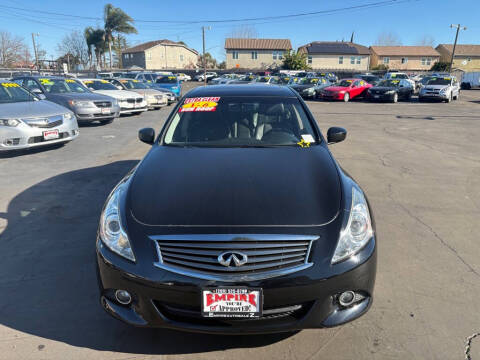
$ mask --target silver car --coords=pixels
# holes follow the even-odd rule
[[[448,76],[440,76],[438,77],[434,76],[428,80],[428,82],[421,89],[419,93],[419,101],[432,100],[438,100],[447,102],[451,102],[453,100],[458,100],[460,93],[460,87],[456,77],[447,75]]]
[[[16,83],[6,80],[0,80],[0,151],[20,149],[35,147],[57,143],[66,143],[76,138],[79,134],[77,121],[74,113],[64,107],[49,101],[40,99]]]
[[[147,83],[144,83],[138,80],[132,79],[120,78],[118,79],[106,79],[119,91],[127,93],[134,92],[144,97],[149,109],[157,109],[166,106],[168,103],[168,97],[163,93],[147,86]]]
[[[77,118],[78,122],[91,122],[98,121],[105,124],[111,123],[114,119],[119,117],[120,108],[117,101],[111,97],[93,93],[73,79],[67,79],[59,77],[28,76],[14,78],[13,81],[26,88],[32,92],[51,101],[63,106],[73,111]]]

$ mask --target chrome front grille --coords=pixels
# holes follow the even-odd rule
[[[59,126],[63,124],[63,119],[62,115],[56,115],[58,116],[53,116],[44,118],[40,118],[24,119],[24,120],[29,126],[39,128],[51,128]]]
[[[136,102],[139,103],[141,103],[143,100],[143,98],[136,98]]]
[[[251,234],[201,234],[199,235],[164,235],[151,237],[155,244],[159,260],[154,265],[160,268],[184,275],[203,279],[223,281],[249,281],[258,280],[280,276],[305,269],[313,265],[309,260],[309,254],[313,243],[319,236],[301,235]],[[223,255],[228,259],[231,253],[247,261],[239,266],[233,259],[228,265],[222,265],[219,258]]]
[[[94,101],[94,103],[97,107],[102,108],[110,108],[112,105],[112,103],[108,101]]]
[[[135,99],[133,98],[129,98],[125,101],[127,101],[127,103],[135,103]]]

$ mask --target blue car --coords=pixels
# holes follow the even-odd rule
[[[178,99],[181,95],[181,89],[182,87],[181,82],[176,76],[172,76],[170,75],[168,76],[161,76],[156,78],[155,83],[156,87],[160,87],[168,90],[172,92]]]

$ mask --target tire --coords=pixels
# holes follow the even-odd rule
[[[453,97],[452,93],[451,92],[448,98],[447,98],[445,102],[448,103],[450,103],[452,101]]]
[[[409,93],[406,98],[407,101],[411,101],[412,95],[412,93]]]
[[[114,121],[113,117],[112,119],[102,120],[99,122],[103,125],[106,125],[112,123]]]
[[[397,103],[398,101],[398,93],[394,93],[392,100],[392,103]]]
[[[349,102],[350,98],[350,97],[349,93],[345,93],[343,101],[345,102]]]

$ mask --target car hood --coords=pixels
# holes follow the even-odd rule
[[[425,85],[423,89],[428,90],[441,90],[446,89],[450,86],[442,85],[427,85],[426,87]]]
[[[163,83],[157,83],[157,85],[163,88],[169,89],[170,88],[180,86],[179,84],[175,84]]]
[[[341,199],[341,186],[336,166],[328,150],[322,146],[314,146],[307,149],[298,147],[253,148],[183,148],[164,146],[155,146],[140,164],[130,183],[126,205],[136,221],[144,225],[255,226],[280,226],[284,225],[309,226],[326,224],[334,219],[339,211]]]
[[[314,85],[313,84],[309,84],[301,85],[295,84],[290,86],[291,88],[297,91],[301,91],[306,89],[309,88],[314,87]]]
[[[112,97],[116,99],[122,99],[135,98],[138,96],[136,92],[125,90],[97,90],[93,91],[97,94],[100,94]]]
[[[13,103],[6,103],[0,105],[0,112],[2,118],[15,118],[38,117],[46,117],[63,114],[67,113],[71,111],[62,106],[52,102],[45,100],[38,101],[34,101]]]
[[[346,91],[350,89],[349,87],[332,86],[329,86],[325,88],[325,90],[332,91]]]
[[[151,95],[162,95],[166,94],[158,90],[152,89],[134,89],[136,90],[131,90],[138,94],[140,94],[144,96]]]
[[[50,94],[53,96],[59,98],[63,98],[67,100],[84,100],[99,101],[103,100],[104,101],[111,101],[111,97],[96,93],[60,93],[58,94]]]

